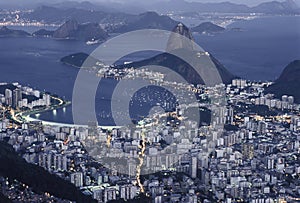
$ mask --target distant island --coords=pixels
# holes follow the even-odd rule
[[[77,53],[66,56],[60,59],[60,63],[61,62],[64,64],[80,68],[81,67],[84,65],[84,63],[89,56],[91,60],[89,62],[91,63],[88,65],[89,64],[85,64],[86,66],[91,66],[97,63],[98,60],[91,57],[87,54],[82,52],[78,53]]]
[[[281,98],[284,95],[289,95],[294,96],[296,102],[300,103],[300,60],[296,60],[292,62],[287,66],[285,68],[278,79],[270,86],[265,90],[267,91],[265,92],[274,94],[277,98]]]
[[[210,22],[205,22],[195,27],[191,28],[192,32],[196,32],[202,34],[209,33],[207,34],[219,33],[225,31],[225,28],[222,27],[214,24]]]
[[[5,26],[4,26],[0,28],[0,37],[24,37],[31,36],[31,34],[26,32],[27,31],[20,30],[10,29]]]

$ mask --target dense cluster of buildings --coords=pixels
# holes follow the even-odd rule
[[[0,86],[5,89],[4,90],[4,94],[0,94],[0,103],[7,106],[11,107],[15,109],[27,108],[32,109],[35,107],[40,106],[47,106],[47,107],[51,105],[51,98],[49,94],[43,93],[30,87],[22,86],[21,85],[17,83],[9,84],[5,83],[1,83]]]
[[[300,122],[299,105],[294,103],[293,96],[284,96],[280,100],[264,94],[264,87],[269,84],[254,83],[239,79],[226,86],[222,85],[199,91],[203,97],[210,96],[216,101],[223,95],[216,90],[223,89],[226,93],[226,103],[208,101],[205,106],[211,109],[211,123],[203,124],[184,116],[190,107],[179,108],[174,112],[161,114],[157,113],[140,121],[137,126],[106,130],[95,126],[79,127],[40,126],[39,130],[32,130],[32,123],[26,123],[16,129],[5,128],[10,121],[6,119],[1,121],[7,125],[0,125],[0,139],[8,139],[16,151],[23,152],[22,156],[28,162],[36,164],[51,172],[71,182],[85,194],[90,195],[99,202],[108,202],[112,200],[131,200],[135,199],[143,194],[155,203],[168,202],[188,202],[192,203],[201,202],[250,202],[255,203],[294,202],[299,201],[300,191],[300,164],[299,160],[300,146]]]

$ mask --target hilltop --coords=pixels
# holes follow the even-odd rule
[[[195,27],[191,28],[192,32],[205,33],[216,33],[221,32],[225,30],[225,28],[221,27],[210,22],[205,22]]]
[[[173,71],[177,73],[181,76],[187,81],[192,84],[204,84],[204,79],[196,72],[204,73],[208,70],[216,68],[217,72],[224,83],[226,84],[230,83],[235,76],[228,71],[219,61],[210,54],[206,52],[194,49],[193,37],[190,31],[186,26],[181,23],[179,23],[173,28],[173,32],[184,36],[190,40],[186,41],[181,41],[179,35],[173,34],[170,36],[167,49],[169,53],[166,52],[158,54],[155,56],[140,61],[136,61],[129,64],[116,66],[119,68],[131,68],[129,67],[138,68],[153,65],[166,67],[170,70],[167,74]],[[60,62],[77,67],[81,67],[84,61],[88,56],[87,54],[83,53],[77,53],[62,58]],[[171,53],[177,53],[181,52],[190,62],[192,61],[194,67],[191,67],[191,65]]]
[[[283,95],[291,95],[295,97],[295,101],[299,103],[300,101],[300,73],[300,60],[295,60],[285,67],[279,78],[275,81],[273,85],[269,86],[266,90],[267,93],[271,93],[275,95],[278,99],[279,98]]]

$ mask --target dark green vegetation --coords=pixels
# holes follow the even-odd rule
[[[81,67],[84,65],[86,67],[91,67],[95,65],[95,64],[100,61],[92,57],[85,53],[84,53],[80,52],[82,53],[77,53],[66,56],[60,59],[61,62],[67,65],[69,65],[80,68]]]
[[[191,66],[177,57],[173,55],[167,53],[163,53],[141,61],[135,62],[125,65],[120,65],[116,67],[121,69],[133,67],[136,68],[141,68],[139,67],[154,65],[166,67],[173,71],[177,72],[179,74],[192,84],[204,84],[203,80]],[[88,58],[88,54],[82,53],[75,53],[77,54],[72,54],[62,58],[61,61],[65,64],[77,67],[81,67],[86,59]],[[210,58],[216,67],[221,77],[223,82],[226,84],[230,83],[233,78],[235,78],[218,60],[211,56]],[[88,64],[95,64],[97,60],[92,58]],[[200,65],[201,67],[201,62]]]
[[[16,153],[12,147],[4,142],[0,142],[0,175],[4,177],[8,177],[11,181],[15,179],[25,184],[30,186],[34,192],[39,193],[43,193],[48,192],[52,195],[56,197],[72,201],[80,202],[84,203],[95,202],[91,197],[86,196],[79,191],[74,185],[67,181],[62,179],[55,175],[51,174],[42,168],[38,166],[28,163]]]
[[[295,60],[286,67],[283,71],[279,78],[275,81],[273,85],[269,86],[266,90],[267,93],[271,93],[275,95],[277,98],[281,98],[282,95],[291,95],[295,97],[295,100],[298,104],[300,101],[300,60]]]
[[[5,26],[4,26],[0,28],[0,37],[23,37],[30,36],[30,34],[22,30],[18,30],[10,29]]]
[[[5,196],[1,191],[0,194],[0,202],[3,203],[12,203],[12,201]]]
[[[85,53],[74,53],[76,54],[72,54],[64,57],[59,60],[62,62],[62,63],[76,67],[81,67],[86,59],[90,56],[89,55]]]
[[[234,110],[238,113],[243,113],[248,112],[246,113],[251,114],[263,116],[276,116],[277,114],[277,112],[273,110],[269,109],[269,107],[265,105],[261,105],[247,104],[240,102],[238,104],[234,106]]]
[[[227,125],[224,125],[224,129],[227,131],[238,131],[239,129],[239,127],[234,125],[229,124],[225,124]]]
[[[190,29],[194,32],[203,33],[205,32],[206,33],[216,33],[221,32],[225,30],[225,28],[221,27],[210,22],[204,22],[197,26]]]
[[[179,75],[186,79],[186,81],[190,82],[192,84],[204,84],[204,80],[198,74],[195,70],[195,68],[205,68],[205,63],[204,59],[202,64],[200,59],[197,67],[191,67],[189,64],[177,57],[168,53],[163,53],[156,56],[138,62],[134,62],[130,64],[126,65],[119,66],[120,68],[131,67],[139,68],[140,67],[153,65],[166,67],[173,71],[177,72]],[[234,77],[218,60],[211,56],[202,56],[208,58],[213,62],[217,69],[221,77],[222,81],[226,84],[231,82],[231,81]],[[192,51],[191,55],[197,53],[193,52]]]
[[[44,36],[42,37],[50,36],[48,37],[53,36],[54,32],[55,31],[44,30],[46,29],[41,29],[37,31],[32,34],[34,36]]]
[[[194,116],[196,116],[195,112],[199,111],[199,127],[201,126],[210,125],[211,121],[211,110],[205,107],[195,108],[197,107],[190,107],[192,108],[188,108],[185,112],[183,116],[188,115],[188,116],[194,118],[192,117],[197,118]]]

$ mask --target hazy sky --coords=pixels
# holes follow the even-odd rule
[[[254,6],[264,2],[267,2],[274,1],[274,0],[186,0],[184,1],[197,2],[201,2],[205,3],[210,2],[210,3],[217,2],[229,2],[241,4],[245,4],[250,6]],[[171,0],[89,0],[91,1],[98,2],[108,1],[117,2],[137,2],[141,4],[144,2],[148,2],[147,3],[151,2],[168,1],[173,1]],[[300,6],[300,0],[294,0],[299,6]],[[281,2],[286,0],[275,0],[276,1],[280,1]]]
[[[51,2],[54,3],[66,1],[81,1],[100,2],[110,2],[129,3],[135,3],[135,5],[150,4],[148,3],[163,1],[173,1],[171,0],[52,0],[49,2],[48,0],[0,0],[0,5],[6,4],[15,5],[22,5],[36,3],[42,4],[43,3],[49,3]],[[265,2],[269,2],[274,0],[187,0],[185,1],[204,2],[223,2],[228,1],[234,3],[245,4],[250,6],[254,6],[259,4],[260,3]],[[300,0],[294,0],[299,6],[300,6]],[[285,1],[283,0],[276,0],[279,1]]]
[[[251,5],[249,6],[257,5],[264,2],[273,1],[271,0],[229,0],[229,2],[242,4]],[[190,1],[205,2],[223,2],[226,0],[188,0]],[[277,0],[280,1],[284,1],[282,0]]]

